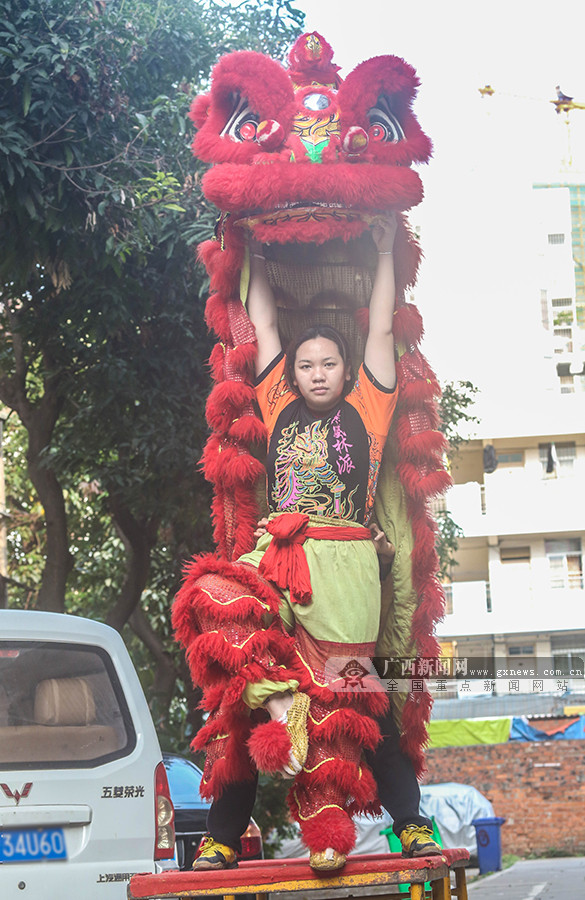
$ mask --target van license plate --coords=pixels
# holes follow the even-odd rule
[[[63,828],[51,828],[49,829],[32,829],[0,831],[0,862],[6,863],[51,860],[62,860],[67,858]]]

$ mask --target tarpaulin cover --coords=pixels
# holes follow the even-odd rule
[[[529,723],[526,717],[513,717],[509,740],[520,741],[580,740],[585,738],[585,715],[583,715],[558,727],[552,732],[544,730],[546,723],[542,723],[544,727],[540,729]]]
[[[431,720],[429,727],[429,748],[435,748],[483,744],[506,743],[510,736],[512,717],[499,717],[497,718],[444,720]]]

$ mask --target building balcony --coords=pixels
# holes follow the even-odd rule
[[[585,606],[585,592],[582,579],[575,577],[564,583],[549,578],[534,584],[519,584],[512,580],[507,585],[503,578],[491,586],[485,581],[456,582],[447,586],[447,613],[437,627],[437,638],[444,641],[464,636],[583,629],[583,610]]]
[[[553,534],[557,532],[579,532],[583,530],[583,518],[581,504],[575,502],[577,497],[585,497],[585,477],[536,478],[523,471],[509,470],[486,477],[485,485],[473,482],[453,486],[447,494],[444,502],[453,519],[463,530],[465,537],[475,537],[493,535],[535,534]]]

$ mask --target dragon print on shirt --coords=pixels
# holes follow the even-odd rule
[[[335,435],[341,429],[330,421],[317,420],[306,426],[304,430],[299,430],[299,422],[294,422],[284,428],[276,447],[276,458],[272,491],[271,506],[284,511],[293,510],[313,515],[332,516],[353,519],[355,515],[354,497],[357,487],[344,497],[346,486],[340,479],[329,461],[330,449],[328,442],[330,427],[333,424],[334,436],[344,449],[343,457],[338,453],[338,465],[343,469],[356,468],[348,455],[350,446],[342,431],[343,439]]]

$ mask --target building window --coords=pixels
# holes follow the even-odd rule
[[[504,452],[498,451],[497,456],[499,467],[513,467],[524,466],[524,451],[514,451]]]
[[[534,645],[522,644],[520,645],[510,645],[508,648],[508,656],[534,656]]]
[[[539,444],[539,457],[542,468],[542,473],[543,477],[563,477],[573,475],[574,464],[576,457],[576,446],[575,442],[552,442],[545,444]]]
[[[561,394],[570,394],[575,393],[575,383],[573,375],[559,375],[560,390]]]
[[[566,673],[566,677],[571,677],[571,672],[575,673],[574,677],[578,677],[577,672],[583,673],[585,661],[585,646],[584,648],[568,649],[564,649],[560,651],[553,652],[553,661],[555,670],[559,669],[562,674]]]
[[[500,559],[502,563],[516,563],[523,562],[530,563],[531,555],[530,546],[520,546],[518,547],[500,547]]]
[[[443,583],[443,587],[445,598],[445,615],[453,615],[453,587],[451,583]]]
[[[582,549],[580,537],[575,539],[545,540],[545,552],[549,563],[550,583],[551,588],[560,588],[583,589]]]
[[[570,297],[566,298],[552,298],[551,302],[552,307],[554,311],[566,309],[571,309],[573,305],[573,299]]]
[[[573,326],[575,321],[575,305],[572,297],[568,297],[551,299],[553,330],[554,337],[553,348],[555,354],[563,355],[568,353],[572,353],[574,344]]]
[[[548,233],[548,241],[549,245],[560,245],[564,244],[565,240],[565,233]]]

